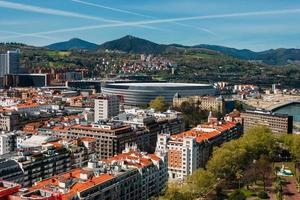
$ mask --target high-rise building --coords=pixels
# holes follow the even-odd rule
[[[19,64],[20,66],[19,60],[20,52],[18,49],[14,51],[7,51],[7,53],[1,54],[0,55],[0,77],[4,77],[4,75],[9,74],[18,74],[19,72]]]
[[[258,110],[252,111],[248,110],[248,111],[243,112],[242,111],[241,116],[243,120],[244,132],[245,132],[250,128],[255,126],[262,125],[267,127],[275,134],[284,134],[289,133],[289,134],[293,132],[293,116],[282,114],[273,113],[268,111],[256,111]]]
[[[99,122],[99,120],[103,120],[108,119],[115,116],[119,114],[119,106],[120,108],[119,98],[118,96],[110,95],[102,95],[95,99],[94,110],[94,120],[95,122]]]

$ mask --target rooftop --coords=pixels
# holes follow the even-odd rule
[[[171,139],[176,140],[181,140],[186,137],[192,137],[196,139],[196,142],[201,143],[199,142],[213,138],[218,135],[222,133],[222,132],[235,126],[237,124],[234,122],[226,122],[228,123],[224,123],[221,125],[202,125],[194,128],[188,131],[187,131],[174,135],[171,136]]]
[[[142,168],[146,166],[150,165],[154,162],[152,161],[159,161],[160,159],[157,155],[153,154],[148,154],[144,152],[140,152],[134,149],[126,148],[122,154],[119,154],[113,157],[112,157],[102,161],[106,163],[121,162],[125,162],[126,165],[130,167],[137,168]]]
[[[71,184],[72,183],[65,192],[62,192],[63,199],[69,199],[78,194],[77,193],[77,192],[81,192],[93,186],[98,185],[107,181],[112,180],[113,176],[109,174],[101,174],[98,176],[91,176],[88,180],[82,179],[81,174],[84,173],[84,174],[89,172],[89,170],[84,168],[83,169],[77,168],[65,173],[57,175],[51,178],[43,180],[39,182],[36,182],[34,186],[28,190],[33,191],[39,189],[43,189],[54,192],[60,189],[64,189],[60,183],[66,183],[68,180]]]
[[[121,86],[130,86],[147,87],[180,87],[184,86],[188,87],[197,86],[201,87],[202,86],[213,86],[209,84],[200,84],[184,83],[180,83],[162,82],[140,82],[138,83],[111,83],[108,85]]]

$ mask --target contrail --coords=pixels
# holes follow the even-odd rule
[[[226,18],[246,17],[249,16],[265,16],[272,15],[291,14],[300,13],[300,9],[287,9],[285,10],[261,11],[249,12],[237,13],[221,14],[213,15],[197,16],[189,17],[173,18],[165,19],[151,20],[147,20],[131,22],[118,23],[110,24],[98,25],[86,26],[71,28],[55,30],[36,33],[27,34],[25,35],[30,36],[33,34],[49,34],[67,32],[80,31],[98,29],[104,28],[119,27],[124,27],[138,25],[163,24],[161,23],[179,22],[197,20],[213,19]]]
[[[57,16],[72,17],[84,19],[88,19],[93,20],[100,21],[108,23],[115,23],[117,24],[126,23],[126,22],[115,20],[106,19],[104,18],[87,15],[74,12],[65,11],[61,10],[47,8],[36,6],[29,5],[17,3],[13,3],[5,1],[0,1],[0,7],[5,8],[13,9],[37,13],[53,15]],[[141,24],[142,25],[132,25],[135,26],[151,29],[158,30],[163,30],[158,28],[147,26],[145,26]]]
[[[88,2],[79,0],[71,0],[71,1],[85,5],[96,7],[113,11],[121,13],[129,14],[133,15],[147,18],[151,19],[155,19],[157,18],[149,15],[145,15],[140,13],[134,12],[127,10],[119,9],[114,7],[110,7],[98,4]],[[187,27],[199,30],[210,34],[216,36],[217,34],[212,31],[205,28],[198,27],[186,24],[184,24],[176,22],[170,22],[170,23],[181,26],[186,27]]]
[[[25,11],[37,13],[53,15],[57,16],[72,17],[86,19],[101,21],[106,22],[117,22],[119,21],[110,20],[102,18],[78,13],[54,9],[47,8],[36,6],[29,5],[17,3],[13,3],[5,1],[0,1],[0,7],[12,9]]]
[[[130,11],[116,8],[102,5],[88,2],[79,0],[71,0],[71,1],[82,4],[91,6],[100,8],[109,10],[121,13],[129,14],[138,16],[148,18],[152,18],[152,16],[150,16],[142,14],[135,12]]]
[[[13,34],[19,37],[21,37],[25,35],[25,33],[16,32],[12,31],[2,31],[1,29],[0,33],[11,34]],[[46,36],[42,35],[38,35],[39,34],[35,35],[31,35],[34,37],[45,39],[47,39],[56,40],[57,38]],[[6,36],[8,37],[0,37],[1,40],[8,38],[10,38],[10,36]]]

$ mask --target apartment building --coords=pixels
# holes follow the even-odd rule
[[[11,152],[15,150],[16,146],[16,135],[13,133],[2,133],[4,134],[0,134],[0,156]]]
[[[16,130],[20,127],[19,124],[19,115],[15,113],[9,112],[0,112],[0,130],[5,131],[11,131]]]
[[[89,160],[94,156],[95,150],[95,139],[91,138],[85,138],[73,140],[60,140],[44,136],[37,136],[35,135],[30,137],[20,136],[16,137],[17,143],[17,152],[11,152],[7,159],[0,160],[0,179],[16,182],[26,187],[31,185],[37,181],[46,178],[48,178],[56,174],[61,173],[74,168],[87,166]]]
[[[275,134],[292,134],[293,132],[293,116],[291,116],[283,114],[279,114],[273,113],[269,111],[260,111],[262,110],[256,111],[258,110],[252,111],[248,110],[246,111],[241,113],[241,117],[243,120],[244,132],[246,132],[250,128],[255,126],[262,125],[267,127]]]
[[[51,198],[59,200],[62,199],[70,199],[75,200],[86,199],[127,200],[146,200],[159,195],[162,190],[166,187],[168,177],[166,161],[167,158],[165,154],[149,154],[140,152],[136,149],[126,148],[123,153],[109,159],[100,161],[95,159],[90,160],[88,167],[82,168],[77,168],[69,171],[35,183],[33,187],[29,188],[28,191],[21,193],[17,193],[13,195],[14,199],[30,198],[34,197],[40,199]]]
[[[19,156],[11,158],[16,161],[19,165],[24,173],[23,178],[19,183],[23,185],[21,186],[27,187],[32,185],[36,182],[42,179],[48,178],[60,173],[70,170],[72,165],[71,160],[71,155],[69,151],[58,144],[47,143],[47,144],[42,145],[42,149],[40,151],[36,150],[28,152],[28,151],[19,152]]]
[[[9,199],[10,195],[17,193],[21,187],[21,185],[14,183],[6,181],[0,180],[0,199],[3,200]]]
[[[110,95],[104,95],[100,96],[95,99],[94,110],[94,120],[95,122],[99,122],[101,120],[109,119],[119,114],[120,105],[119,98],[118,96]]]
[[[63,145],[71,154],[71,159],[72,167],[75,168],[87,166],[88,162],[92,157],[95,154],[96,140],[95,138],[89,138],[85,137],[87,138],[82,138],[74,140],[69,141],[65,140],[60,140],[59,143]]]
[[[234,122],[225,122],[221,123],[219,122],[215,124],[206,124],[200,125],[188,131],[173,135],[169,135],[161,134],[158,136],[157,147],[157,151],[164,151],[168,152],[168,170],[170,179],[183,179],[190,174],[191,174],[197,169],[205,166],[212,152],[213,147],[221,145],[223,143],[239,137],[242,133],[242,128],[241,124]]]
[[[22,182],[24,179],[24,174],[21,167],[20,168],[19,163],[14,160],[10,159],[0,159],[0,180],[4,180],[18,183],[22,183]]]
[[[169,111],[161,113],[154,112],[153,110],[139,109],[125,109],[125,112],[120,114],[111,120],[115,122],[119,122],[130,125],[137,133],[137,143],[140,150],[145,151],[151,153],[155,152],[156,143],[158,134],[174,134],[179,133],[185,130],[184,122],[180,112],[173,111]]]
[[[48,125],[44,127],[38,129],[39,134],[44,135],[60,138],[72,139],[85,138],[87,137],[96,139],[96,144],[94,148],[98,156],[102,159],[111,157],[117,154],[122,152],[125,148],[125,144],[131,144],[136,143],[137,139],[137,133],[131,126],[120,123],[103,123],[101,124],[77,124],[64,127],[52,126],[54,127],[47,127]],[[147,137],[147,135],[142,134],[138,134],[140,138],[141,137]]]

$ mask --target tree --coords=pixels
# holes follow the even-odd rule
[[[193,198],[191,197],[192,193],[191,192],[183,191],[183,190],[180,186],[180,185],[174,183],[170,183],[169,182],[168,187],[164,196],[159,198],[159,200],[192,200]]]
[[[286,135],[282,137],[282,142],[286,145],[290,152],[292,156],[295,161],[299,161],[300,159],[300,135]]]
[[[198,196],[200,195],[201,196],[206,194],[214,185],[216,181],[216,179],[212,173],[206,170],[202,169],[197,169],[192,175],[188,177],[187,181],[189,184],[188,189],[194,193]]]
[[[250,166],[244,170],[244,175],[243,173],[242,180],[243,184],[245,184],[247,188],[248,189],[249,189],[249,185],[253,183],[254,181],[255,183],[256,177],[255,163],[252,162]]]
[[[203,120],[207,120],[208,115],[208,111],[204,110],[201,110],[197,104],[193,104],[187,101],[186,101],[182,103],[179,108],[174,108],[177,110],[181,112],[182,112],[186,127],[188,128],[196,126],[202,122]]]
[[[163,112],[167,110],[168,107],[164,97],[163,96],[159,96],[157,97],[153,100],[150,102],[149,106],[157,111]]]
[[[268,179],[270,175],[271,169],[272,171],[270,162],[266,156],[262,156],[257,162],[257,166],[258,172],[263,182],[264,191],[266,191],[266,184]]]

